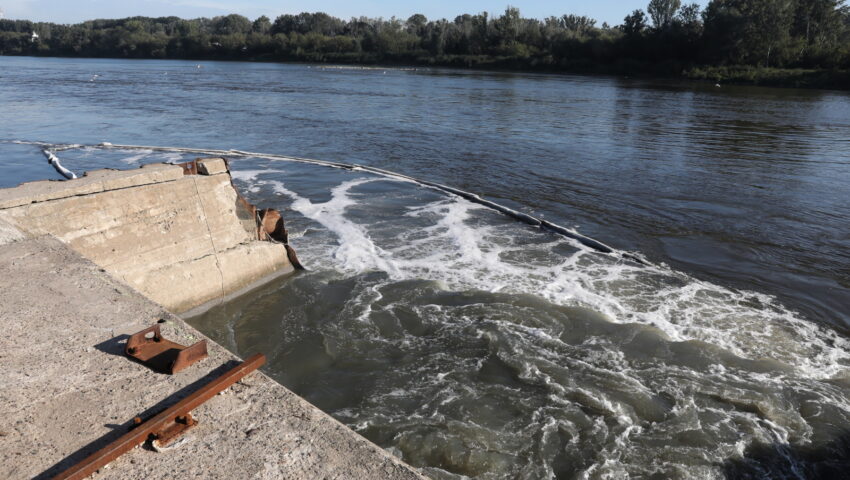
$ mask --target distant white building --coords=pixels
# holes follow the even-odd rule
[[[31,43],[33,43],[39,40],[39,36],[37,33],[33,32],[32,31],[31,39]]]

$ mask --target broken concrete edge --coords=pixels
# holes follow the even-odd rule
[[[230,179],[231,186],[236,193],[239,203],[255,220],[257,224],[257,240],[283,244],[286,250],[287,256],[290,263],[296,270],[304,270],[305,268],[298,259],[295,251],[289,244],[287,231],[282,216],[278,210],[270,208],[259,209],[245,198],[234,183],[229,161],[223,157],[206,157],[183,163],[178,164],[183,170],[184,175],[214,175],[222,173],[227,173]]]
[[[279,211],[269,208],[259,209],[242,196],[234,184],[229,162],[224,157],[206,157],[179,164],[148,164],[132,170],[100,169],[87,172],[81,177],[68,180],[46,180],[22,183],[16,187],[0,190],[0,210],[73,197],[87,195],[152,184],[176,181],[186,175],[212,176],[226,173],[242,207],[254,218],[258,240],[284,244],[290,264],[297,270],[304,269],[293,248],[289,245],[288,235]]]
[[[228,161],[222,157],[203,157],[193,160],[176,164],[182,168],[184,175],[213,175],[227,172],[230,173]]]
[[[155,301],[178,313],[194,309],[201,311],[296,269],[303,269],[288,241],[288,236],[281,214],[273,209],[259,209],[244,198],[234,184],[227,159],[218,157],[198,159],[181,164],[153,164],[130,170],[98,169],[77,180],[30,182],[15,188],[0,190],[0,217],[30,236],[51,234]],[[8,232],[1,236],[12,238]]]

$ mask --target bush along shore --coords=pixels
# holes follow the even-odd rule
[[[724,66],[714,67],[694,67],[683,72],[683,76],[688,79],[709,81],[721,84],[757,85],[763,86],[850,90],[850,70],[787,69],[744,66]]]
[[[651,0],[646,9],[628,13],[620,25],[599,24],[587,16],[569,15],[539,19],[521,17],[519,9],[508,7],[499,17],[485,13],[460,15],[452,20],[430,20],[418,13],[405,20],[362,17],[342,20],[320,12],[251,19],[235,14],[213,18],[183,19],[175,17],[94,20],[72,25],[0,19],[0,55],[67,56],[77,57],[291,61],[330,63],[444,66],[530,71],[664,75],[719,82],[801,87],[850,89],[850,11],[843,0],[711,0],[703,11],[698,4],[681,5],[681,0]]]

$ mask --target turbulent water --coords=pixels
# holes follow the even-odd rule
[[[591,250],[571,240],[518,222],[483,206],[413,183],[370,174],[261,158],[236,158],[232,164],[237,185],[256,203],[281,209],[306,272],[277,281],[190,321],[241,356],[260,351],[269,355],[268,373],[355,430],[435,478],[840,478],[850,467],[850,342],[847,337],[850,195],[850,99],[839,94],[658,84],[607,79],[433,71],[323,70],[306,66],[212,64],[200,69],[183,62],[107,62],[0,58],[0,99],[16,120],[0,119],[0,138],[65,142],[114,142],[245,149],[369,164],[468,189],[526,211],[558,221],[615,246],[644,254],[652,266]],[[192,158],[175,153],[78,149],[59,153],[64,165],[76,172]],[[36,147],[0,143],[0,178],[4,184],[52,176]],[[200,116],[215,98],[225,115]],[[85,98],[65,95],[82,88]],[[89,83],[88,71],[102,76]]]

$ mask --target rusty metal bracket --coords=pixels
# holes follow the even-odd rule
[[[160,430],[151,433],[148,438],[156,449],[167,447],[177,439],[181,435],[198,424],[198,421],[192,417],[191,412],[187,412],[183,415],[177,416],[170,421],[165,423]],[[134,424],[131,428],[136,428],[145,422],[140,416],[133,419]]]
[[[135,427],[112,443],[94,453],[82,461],[54,477],[54,480],[82,480],[138,445],[150,440],[165,444],[169,443],[186,430],[198,423],[189,413],[265,363],[265,355],[255,354],[240,364],[211,381],[176,404],[148,420],[144,421],[139,418],[134,419]]]
[[[128,339],[125,348],[125,354],[139,361],[154,370],[163,373],[174,374],[207,357],[207,345],[204,339],[188,347],[176,343],[166,339],[162,336],[159,323],[134,334]]]
[[[184,176],[189,175],[197,175],[198,173],[197,160],[198,159],[186,162],[177,164],[179,166],[183,168],[183,172]]]
[[[259,233],[260,241],[269,238],[279,243],[288,244],[288,233],[285,227],[284,221],[279,211],[271,208],[265,208],[256,212],[260,223]]]

